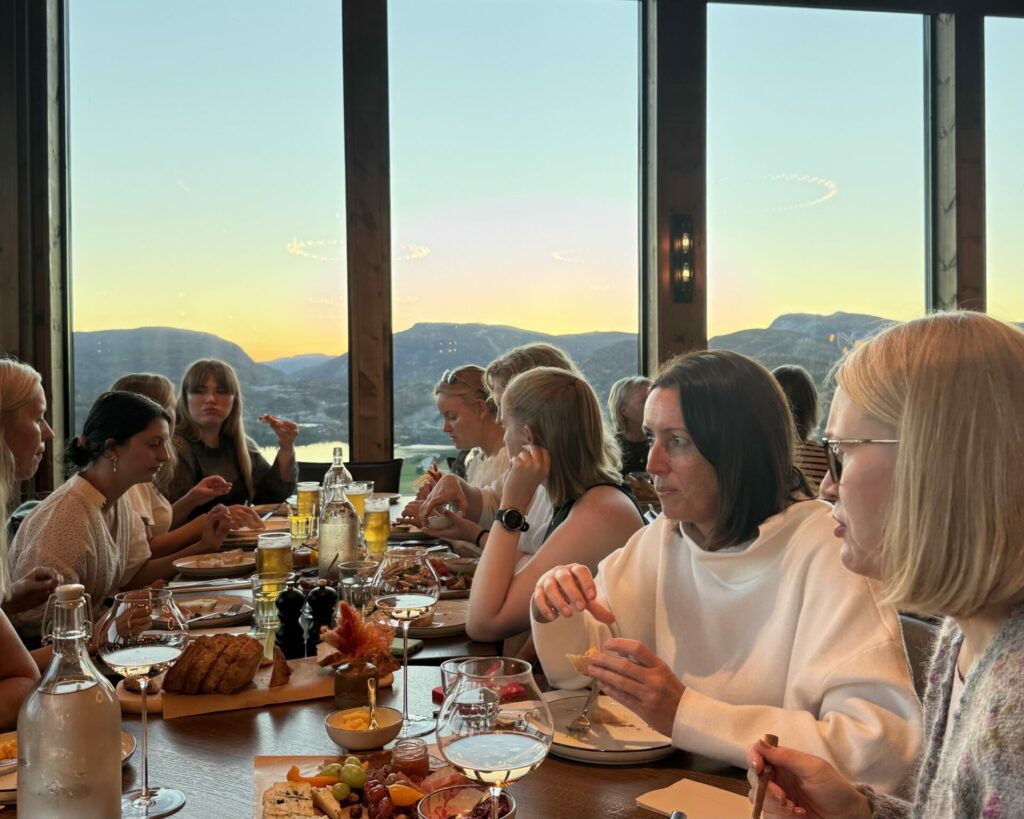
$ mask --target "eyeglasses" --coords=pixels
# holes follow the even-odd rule
[[[838,485],[842,472],[842,462],[838,448],[840,444],[844,445],[865,444],[899,444],[899,439],[833,439],[823,438],[821,442],[828,465],[829,475],[833,483]]]

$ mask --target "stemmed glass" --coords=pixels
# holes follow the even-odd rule
[[[401,624],[403,637],[403,725],[398,737],[403,738],[420,736],[432,732],[436,726],[431,718],[408,714],[408,634],[410,623],[431,611],[438,599],[440,589],[438,578],[428,559],[425,548],[394,548],[386,553],[377,569],[371,585],[372,595],[377,608],[389,618]]]
[[[113,604],[99,624],[99,653],[104,662],[118,674],[138,681],[141,693],[142,787],[122,796],[122,817],[158,817],[169,815],[185,804],[185,796],[181,791],[162,787],[150,788],[148,781],[147,688],[150,679],[173,665],[185,648],[188,641],[188,630],[185,619],[174,600],[171,591],[166,589],[143,589],[116,594]]]
[[[442,704],[436,726],[438,748],[449,764],[465,776],[488,787],[491,799],[491,819],[499,819],[501,790],[538,768],[548,754],[554,731],[552,715],[537,686],[530,663],[518,659],[505,657],[472,658],[461,664],[454,684]]]

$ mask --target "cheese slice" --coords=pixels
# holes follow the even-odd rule
[[[279,782],[274,784],[263,793],[263,819],[290,819],[294,817],[319,816],[312,801],[312,788],[308,782]]]

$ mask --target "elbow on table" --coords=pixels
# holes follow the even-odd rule
[[[466,634],[471,640],[479,642],[493,642],[504,639],[509,636],[496,627],[496,624],[492,618],[471,618],[466,622]]]

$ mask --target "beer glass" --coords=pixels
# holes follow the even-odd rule
[[[292,541],[290,532],[265,532],[258,535],[256,554],[256,572],[262,574],[287,573],[292,572]]]
[[[363,535],[370,559],[381,560],[387,549],[387,543],[390,532],[390,517],[389,502],[387,498],[378,498],[370,497],[365,500],[365,513],[363,523]]]
[[[320,488],[318,483],[314,482],[301,482],[297,484],[297,515],[315,517],[318,513],[318,505]]]
[[[346,496],[354,508],[361,522],[363,518],[365,509],[365,502],[368,496],[372,494],[374,487],[373,481],[354,481],[344,488]]]

